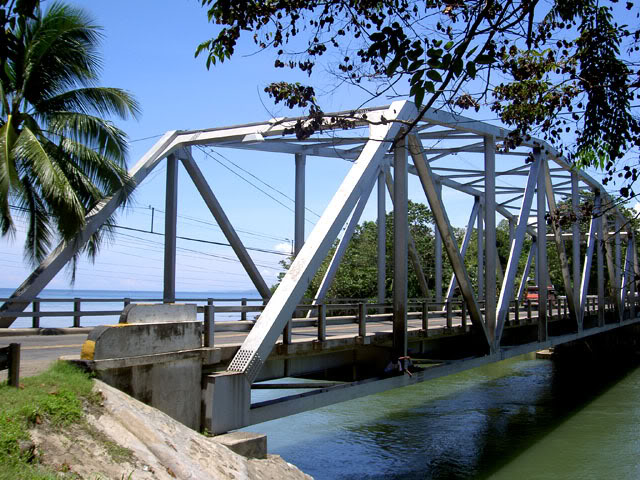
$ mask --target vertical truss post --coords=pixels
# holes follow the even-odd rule
[[[499,346],[504,326],[508,318],[510,304],[515,286],[515,280],[524,242],[534,194],[539,176],[539,170],[544,167],[544,161],[541,156],[536,156],[535,160],[530,167],[527,182],[522,200],[521,208],[515,233],[511,243],[509,257],[506,270],[506,274],[502,283],[497,308],[497,323],[496,342]],[[528,257],[531,258],[531,251]]]
[[[492,352],[496,352],[499,348],[497,333],[496,310],[496,295],[497,291],[496,278],[497,261],[496,234],[496,218],[495,179],[495,138],[492,136],[484,136],[484,143],[485,190],[485,209],[484,214],[486,251],[485,280],[485,324],[486,322]]]
[[[621,304],[624,311],[627,301],[627,293],[629,289],[629,281],[631,277],[633,270],[633,246],[630,235],[628,235],[628,241],[625,256],[624,268],[622,276],[621,293],[620,291],[621,300]]]
[[[306,163],[306,155],[297,153],[295,155],[295,209],[294,244],[294,256],[298,254],[304,244],[305,224],[305,187],[306,181],[305,177]]]
[[[393,250],[394,272],[393,299],[393,357],[407,356],[407,312],[408,290],[408,187],[408,165],[406,135],[402,131],[396,141],[394,152],[394,187],[393,198],[394,220],[393,224],[394,236]]]
[[[605,213],[601,213],[601,224],[604,224],[604,231],[601,239],[599,237],[599,247],[604,249],[608,275],[609,279],[609,286],[610,294],[618,320],[622,320],[623,308],[620,301],[620,285],[616,276],[616,263],[614,255],[615,247],[612,247],[612,241],[615,237],[615,235],[609,235],[610,228],[607,215]]]
[[[429,298],[429,291],[427,283],[421,264],[420,260],[411,231],[409,229],[408,236],[408,241],[409,257],[417,277],[421,292],[425,298]],[[386,177],[386,183],[389,194],[393,203],[394,195],[393,178],[387,170]]]
[[[483,227],[484,211],[484,202],[482,199],[480,204],[477,219],[477,291],[478,301],[482,302],[484,298],[484,231]]]
[[[167,158],[166,187],[165,202],[165,231],[164,254],[164,280],[163,303],[175,303],[176,260],[177,209],[178,171],[178,161],[175,154],[170,154]]]
[[[622,282],[622,275],[621,269],[622,263],[622,259],[621,236],[620,237],[621,224],[620,219],[616,211],[614,214],[614,228],[615,262],[615,287],[617,290],[616,292],[618,297],[622,298],[622,293],[620,289]],[[621,310],[625,309],[624,308],[624,301],[621,302]]]
[[[401,126],[394,120],[408,120],[415,117],[417,113],[415,106],[408,102],[394,102],[384,113],[387,123],[383,125],[374,125],[370,127],[370,137],[322,215],[311,232],[302,248],[245,340],[228,367],[228,371],[241,374],[234,378],[234,386],[250,385],[256,378],[274,346],[279,336],[334,242],[339,232],[365,189],[370,189],[375,181],[390,142],[395,138]]]
[[[421,183],[434,217],[437,228],[441,231],[445,249],[460,287],[463,298],[467,305],[472,322],[478,331],[482,331],[490,347],[489,338],[479,305],[474,295],[471,283],[461,255],[457,245],[453,231],[446,212],[439,201],[436,187],[431,170],[423,155],[420,140],[413,135],[409,135],[409,149]]]
[[[439,304],[442,300],[442,237],[440,231],[436,228],[435,230],[434,247],[435,275],[435,302]],[[436,182],[436,188],[439,202],[442,204],[442,185],[440,182]],[[437,305],[439,309],[442,305]]]
[[[539,168],[537,188],[537,240],[536,270],[538,274],[538,341],[547,341],[547,288],[548,284],[547,265],[546,234],[546,221],[545,219],[546,207],[545,183],[544,168]],[[538,161],[546,161],[546,159],[541,159],[542,154],[539,148],[534,148],[534,158]]]
[[[608,224],[605,214],[603,216],[602,199],[599,193],[596,198],[597,200],[597,204],[594,209],[594,215],[598,215],[597,228],[597,244],[596,242],[597,256],[597,324],[601,327],[605,325],[605,284],[603,258],[604,249],[602,244],[606,244],[608,234],[604,232],[603,227],[608,228]]]
[[[598,213],[600,209],[600,192],[596,190],[595,192],[594,205],[594,210],[591,218],[584,263],[581,281],[580,294],[580,317],[579,331],[582,331],[583,327],[584,314],[587,307],[587,298],[591,267],[596,240],[596,232],[598,228],[598,222],[601,221]]]
[[[472,209],[466,229],[462,245],[460,251],[462,258],[464,259],[471,237],[474,225],[477,217],[480,204],[480,199],[476,196],[474,200],[474,205]],[[451,300],[456,286],[456,278],[455,274],[452,274],[449,285],[446,295],[446,300]]]
[[[579,188],[579,178],[577,172],[571,172],[571,181],[572,199],[571,197],[572,209],[575,217],[572,226],[572,251],[573,287],[574,297],[577,305],[579,304],[580,292],[580,226],[579,197],[580,193]],[[581,313],[576,317],[581,318]]]
[[[638,260],[637,249],[635,235],[629,226],[629,232],[630,238],[629,240],[632,244],[632,268],[630,288],[631,314],[631,318],[636,318],[636,311],[637,303],[636,305],[638,294],[637,287],[637,283],[639,279]]]
[[[202,172],[190,154],[181,160],[184,167],[227,240],[231,246],[255,287],[263,299],[267,299],[271,297],[271,292],[259,271],[225,213],[222,207],[209,186]]]
[[[386,198],[385,185],[385,179],[386,175],[383,168],[378,175],[377,186],[377,284],[378,304],[385,304],[386,288],[386,209],[385,202]],[[380,309],[380,314],[384,311]]]
[[[535,237],[531,244],[527,260],[522,276],[517,296],[517,301],[522,301],[527,284],[532,262],[535,256],[537,249],[537,243]]]
[[[577,325],[579,324],[575,298],[573,294],[570,269],[561,229],[559,223],[556,219],[552,219],[552,228],[554,235],[554,239],[560,263],[564,289],[566,293],[570,314],[575,320]],[[544,165],[545,186],[546,190],[547,202],[551,215],[556,215],[557,209],[548,163],[545,160]]]

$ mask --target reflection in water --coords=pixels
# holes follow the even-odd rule
[[[608,478],[631,479],[640,478],[640,468],[636,459],[640,453],[640,369],[637,362],[632,366],[593,364],[563,366],[526,356],[436,380],[379,394],[248,428],[268,434],[269,451],[280,455],[317,479],[453,479],[472,478],[513,479]]]

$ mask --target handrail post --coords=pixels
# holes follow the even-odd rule
[[[128,298],[124,298],[123,304],[124,302],[124,307],[126,307],[131,303],[131,299],[127,297]]]
[[[74,307],[73,326],[74,328],[78,328],[80,327],[80,323],[81,315],[80,316],[81,308],[81,299],[76,297],[73,303]]]
[[[359,336],[364,338],[366,335],[366,325],[367,307],[365,303],[358,303],[358,325],[359,323],[358,334]]]
[[[422,323],[422,330],[427,331],[428,331],[428,305],[427,301],[423,301],[422,304],[422,313],[421,317]]]
[[[247,319],[247,312],[243,310],[241,313],[241,319],[242,321],[246,321]],[[247,300],[246,298],[242,298],[241,301],[241,305],[242,307],[246,307],[247,305]]]
[[[40,301],[39,299],[35,299],[32,304],[32,310],[34,314],[32,320],[32,328],[39,328],[40,326],[40,315],[36,314],[40,312]]]
[[[289,319],[283,330],[283,344],[288,345],[292,344],[292,319]]]
[[[9,361],[8,384],[14,387],[19,387],[20,358],[20,343],[11,343],[9,346]]]
[[[321,304],[317,304],[318,314],[317,322],[318,334],[318,341],[322,342],[326,340],[326,312],[324,303],[319,303]]]
[[[461,304],[461,324],[465,332],[466,332],[467,322],[467,309],[466,302],[463,297]]]
[[[215,307],[211,304],[207,304],[209,305],[204,306],[204,347],[214,347],[215,327]]]
[[[529,299],[527,299],[527,323],[531,323],[532,321],[532,311],[531,300]]]
[[[517,325],[521,324],[520,323],[520,302],[519,300],[515,300],[514,305],[514,323]]]
[[[445,303],[446,315],[446,325],[448,330],[451,330],[453,325],[452,324],[452,314],[451,303],[448,299]]]

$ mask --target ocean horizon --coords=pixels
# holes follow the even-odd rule
[[[46,288],[37,297],[40,301],[40,312],[68,312],[73,311],[73,298],[88,299],[92,301],[81,302],[81,310],[86,312],[97,311],[115,311],[120,310],[124,307],[123,299],[127,298],[134,302],[140,299],[147,302],[154,301],[162,301],[163,291],[143,290],[66,289],[56,289]],[[188,300],[199,305],[206,305],[208,298],[215,301],[226,300],[232,300],[223,302],[226,306],[239,305],[242,298],[257,301],[261,298],[257,290],[248,289],[244,290],[205,290],[201,291],[189,290],[176,292],[176,301]],[[73,326],[73,315],[68,316],[40,317],[40,328],[61,328]],[[95,326],[99,325],[117,323],[119,319],[119,314],[96,316],[82,316],[81,321],[81,326]],[[9,328],[32,328],[32,317],[18,317]],[[216,314],[216,320],[221,321],[235,320],[239,314],[227,313]],[[0,299],[7,299],[14,292],[16,288],[0,288]],[[24,312],[32,312],[32,306],[28,306]],[[59,301],[65,298],[69,301]]]

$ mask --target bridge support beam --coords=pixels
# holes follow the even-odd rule
[[[369,191],[376,180],[390,142],[395,138],[401,126],[395,119],[406,120],[414,118],[417,113],[416,107],[408,102],[395,102],[383,113],[387,124],[371,125],[370,130],[370,137],[356,160],[311,233],[275,292],[265,307],[259,318],[230,364],[227,370],[244,374],[249,384],[253,383],[273,348],[281,332],[290,319],[312,278],[317,271],[351,212],[364,191]]]
[[[603,255],[606,249],[602,247],[608,244],[608,236],[604,232],[604,228],[608,228],[608,222],[606,216],[603,212],[602,205],[602,198],[598,191],[596,198],[596,205],[594,205],[594,215],[597,215],[597,241],[596,245],[597,253],[597,293],[598,299],[597,322],[599,327],[605,326],[605,293]],[[619,304],[619,297],[614,296],[614,301],[620,320],[622,317],[622,311]],[[610,272],[612,281],[614,277],[614,272]],[[609,263],[608,257],[606,262]],[[615,291],[615,287],[612,289]]]
[[[595,191],[594,206],[587,241],[587,246],[583,268],[580,291],[580,322],[578,326],[579,332],[581,332],[583,328],[584,318],[584,312],[586,307],[588,288],[589,284],[592,260],[596,241],[596,232],[599,227],[598,223],[600,219],[597,212],[600,212],[600,194],[597,190]]]
[[[570,315],[576,322],[576,327],[578,324],[578,318],[575,299],[573,293],[570,270],[561,228],[558,221],[554,218],[552,222],[552,228],[554,235],[554,239],[557,250],[560,263],[564,289],[566,294]],[[545,183],[547,202],[551,215],[557,215],[557,208],[554,195],[552,182],[547,161],[545,160],[543,164],[544,168]]]
[[[167,156],[165,207],[165,224],[164,247],[164,268],[163,303],[175,303],[176,259],[177,212],[178,170],[178,160],[174,154]]]
[[[263,299],[268,299],[271,295],[271,291],[247,251],[221,206],[208,184],[204,176],[191,155],[189,155],[182,160],[184,167],[223,233],[228,241],[252,282]]]
[[[475,296],[461,255],[457,245],[453,231],[446,212],[439,201],[433,174],[423,155],[421,141],[413,135],[410,135],[408,140],[410,152],[428,202],[434,216],[436,226],[443,234],[444,246],[461,290],[462,295],[467,306],[473,324],[478,330],[483,332],[488,344],[490,345],[487,329]]]
[[[509,314],[510,304],[515,286],[515,280],[524,242],[534,194],[539,177],[539,170],[544,167],[542,157],[538,156],[535,161],[531,164],[516,228],[515,234],[510,246],[510,252],[505,277],[501,287],[497,308],[497,323],[496,342],[499,346],[504,326]],[[529,272],[526,268],[523,280]],[[532,255],[530,251],[529,261]]]
[[[373,184],[369,191],[365,191],[358,201],[341,239],[340,240],[323,278],[313,300],[312,305],[316,305],[324,302],[324,299],[337,273],[341,261],[347,249],[349,243],[369,198]],[[306,316],[309,319],[312,315],[312,310],[309,310]]]
[[[579,178],[577,172],[571,172],[571,186],[572,196],[571,200],[573,212],[575,216],[575,220],[572,224],[572,249],[573,289],[575,301],[577,308],[580,304],[580,220],[579,199],[580,201]],[[580,326],[581,321],[581,315],[577,313],[576,320]]]
[[[438,303],[442,302],[442,236],[438,228],[436,228],[434,237],[434,259],[435,267],[434,271],[435,279],[435,301]],[[440,182],[436,182],[436,189],[439,202],[442,205],[442,185]]]
[[[411,262],[417,277],[421,292],[424,297],[429,297],[429,291],[428,286],[420,260],[411,231],[409,229],[408,234],[408,251]],[[393,203],[394,199],[394,195],[393,178],[387,170],[386,177],[386,183],[388,191]]]
[[[294,255],[298,254],[304,244],[305,230],[305,188],[306,180],[305,176],[306,168],[306,155],[295,153],[295,214],[294,237]]]
[[[546,221],[545,217],[546,209],[545,181],[544,168],[539,168],[538,172],[537,195],[537,237],[539,240],[537,243],[536,268],[538,280],[538,341],[547,341],[547,288],[548,284],[546,238]],[[546,161],[542,156],[540,148],[535,148],[533,155],[536,162]]]
[[[477,197],[475,197],[474,204],[468,222],[460,251],[461,256],[464,259],[470,240],[473,231],[473,227],[476,221],[476,218],[478,214],[480,203],[480,199]],[[456,278],[455,274],[452,274],[447,292],[445,297],[448,302],[452,299],[454,291],[456,287]]]
[[[386,208],[385,204],[386,198],[386,191],[385,187],[386,179],[386,173],[384,167],[378,175],[377,186],[377,298],[378,303],[384,304],[386,295]]]
[[[496,220],[495,173],[495,136],[484,136],[485,194],[485,208],[484,212],[485,234],[485,242],[486,246],[485,253],[486,260],[485,271],[485,320],[492,353],[499,351],[496,311],[496,304],[497,284],[496,277],[498,265],[497,258]]]
[[[520,283],[519,290],[518,289],[517,299],[519,302],[522,301],[526,288],[531,267],[534,258],[537,250],[537,245],[536,240],[537,239],[533,238],[530,248],[525,266]]]
[[[484,300],[484,253],[484,230],[483,226],[484,216],[484,201],[482,198],[479,208],[477,219],[477,276],[476,274],[477,282],[477,297],[480,302]]]
[[[408,291],[408,255],[407,251],[408,241],[408,170],[407,145],[405,132],[401,132],[396,141],[394,152],[394,176],[393,203],[394,217],[393,228],[394,232],[393,253],[394,270],[393,301],[393,357],[402,357],[407,355],[407,313]]]

